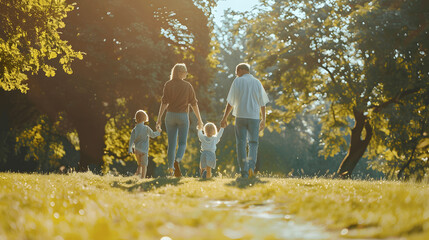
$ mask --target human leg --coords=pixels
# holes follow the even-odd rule
[[[175,177],[181,177],[182,175],[180,167],[180,164],[179,164],[183,157],[186,149],[188,130],[189,132],[189,121],[188,114],[186,113],[181,113],[177,115],[178,125],[178,148],[175,159],[174,164],[174,173]]]
[[[237,159],[239,170],[243,177],[247,177],[248,166],[247,159],[246,147],[247,139],[247,119],[241,118],[236,118],[235,130],[236,142]]]
[[[146,177],[148,162],[148,154],[146,153],[144,153],[141,160],[141,178],[145,179],[144,178]]]
[[[188,132],[189,130],[189,118],[187,113],[181,113],[177,115],[178,123],[178,149],[177,151],[175,160],[179,162],[181,161],[184,155],[186,149]]]
[[[211,178],[212,177],[211,168],[210,167],[206,167],[207,174],[207,178]]]
[[[135,150],[135,154],[134,152],[136,158],[137,164],[138,164],[135,175],[140,176],[141,172],[141,165],[142,153],[137,150]]]
[[[248,119],[248,123],[249,145],[249,152],[248,156],[249,164],[249,169],[253,170],[252,171],[252,175],[254,173],[257,160],[257,156],[259,139],[259,124],[260,120],[258,119]]]
[[[203,174],[205,170],[206,172],[207,162],[207,156],[206,151],[202,151],[201,153],[200,160],[200,176],[203,177]]]
[[[166,129],[168,138],[168,147],[167,151],[168,167],[169,169],[173,169],[174,167],[175,154],[177,139],[178,131],[178,127],[176,123],[175,118],[173,113],[167,112],[165,120]]]

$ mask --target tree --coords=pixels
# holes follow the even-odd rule
[[[323,128],[321,134],[323,149],[321,153],[326,157],[335,155],[347,147],[344,136],[351,135],[347,154],[344,158],[337,173],[342,177],[350,177],[356,165],[369,147],[386,150],[380,141],[370,141],[374,139],[383,139],[387,131],[386,124],[400,113],[394,109],[401,104],[406,104],[413,116],[427,106],[423,104],[428,88],[428,77],[427,70],[409,71],[410,67],[420,67],[427,57],[427,45],[422,43],[427,37],[426,27],[419,27],[418,21],[412,21],[416,16],[412,14],[419,9],[426,9],[424,1],[410,1],[414,4],[399,4],[403,1],[396,1],[390,4],[404,9],[408,7],[408,23],[413,26],[404,32],[410,35],[415,27],[424,29],[413,33],[419,36],[413,39],[421,39],[417,48],[425,53],[409,52],[410,58],[422,60],[406,64],[394,54],[407,48],[406,37],[402,37],[395,47],[391,48],[383,44],[391,40],[383,34],[368,36],[369,32],[381,31],[384,27],[376,23],[375,18],[388,11],[383,8],[389,1],[368,1],[360,0],[344,2],[340,1],[294,0],[296,1],[264,1],[259,14],[242,23],[247,29],[249,60],[257,64],[258,72],[265,73],[260,77],[265,80],[275,98],[276,104],[284,107],[280,109],[273,109],[273,114],[280,116],[287,122],[295,115],[308,106],[314,106],[313,112],[319,114]],[[414,131],[404,124],[393,132]],[[386,51],[367,50],[364,46],[382,47]],[[404,31],[400,22],[396,30]],[[370,14],[374,18],[366,19],[366,14]],[[400,34],[395,32],[389,35]]]
[[[74,51],[68,43],[61,36],[60,29],[65,28],[64,19],[67,15],[75,7],[71,4],[67,4],[65,0],[56,1],[48,0],[32,0],[28,1],[16,0],[1,0],[0,5],[0,47],[0,88],[9,91],[17,89],[24,93],[28,90],[28,86],[26,82],[29,73],[34,74],[38,74],[40,70],[44,70],[46,77],[51,77],[55,75],[56,68],[52,64],[48,64],[48,60],[59,58],[60,65],[66,73],[72,73],[71,64],[76,58],[82,59],[82,53]]]
[[[388,167],[379,166],[386,173],[396,174],[400,179],[403,175],[408,178],[412,173],[419,178],[423,177],[429,166],[423,148],[418,147],[427,134],[428,128],[429,108],[428,83],[429,67],[426,63],[429,59],[428,53],[429,49],[429,2],[416,0],[412,1],[373,1],[370,11],[361,9],[354,14],[354,23],[350,26],[356,33],[356,41],[366,63],[364,67],[366,76],[371,85],[377,85],[372,89],[383,89],[385,97],[372,98],[370,108],[377,113],[377,122],[385,122],[385,131],[378,133],[371,143],[369,154],[374,157],[383,156],[382,163]],[[383,144],[389,151],[381,151]]]
[[[79,137],[80,159],[80,170],[85,171],[89,165],[102,166],[104,153],[120,159],[122,155],[118,156],[111,148],[105,153],[105,141],[106,125],[110,119],[121,113],[116,106],[118,101],[125,101],[122,112],[128,111],[132,114],[136,109],[146,109],[152,119],[156,114],[164,83],[168,78],[171,67],[177,62],[186,62],[191,72],[190,80],[197,90],[203,91],[204,87],[210,80],[209,62],[207,58],[210,51],[210,41],[207,15],[190,0],[182,1],[133,1],[113,0],[105,1],[98,0],[94,1],[78,1],[76,8],[65,21],[66,27],[64,34],[73,46],[87,54],[83,61],[77,62],[73,75],[57,74],[61,81],[55,81],[42,77],[30,82],[29,96],[43,112],[54,118],[60,113],[64,115],[72,129],[76,129]]]

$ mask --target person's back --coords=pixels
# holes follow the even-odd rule
[[[227,100],[233,107],[233,114],[234,116],[242,118],[259,119],[259,111],[261,106],[265,105],[264,97],[266,96],[264,89],[260,81],[254,77],[250,74],[245,74],[241,76],[236,78],[233,83],[231,87],[231,91],[229,95]]]
[[[190,103],[194,105],[197,101],[195,95],[194,89],[190,83],[184,80],[180,79],[173,79],[166,82],[164,90],[163,98],[163,102],[170,103],[166,111],[173,112],[188,112],[188,107]]]
[[[209,137],[209,136],[204,135],[202,131],[200,130],[198,130],[198,136],[201,143],[201,151],[210,151],[215,153],[216,149],[216,144],[219,142],[224,130],[224,128],[221,128],[219,132],[215,135]]]
[[[147,126],[143,124],[145,123],[139,123],[134,127],[133,131],[135,132],[134,135],[135,137],[133,142],[134,144],[136,149],[144,153],[148,153],[149,143],[149,136],[154,137],[158,136],[159,134],[158,132],[154,132]]]

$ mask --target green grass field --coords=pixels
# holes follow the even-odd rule
[[[90,173],[63,175],[47,175],[0,173],[0,239],[185,239],[345,239],[349,238],[370,239],[377,238],[400,239],[429,239],[429,188],[427,183],[406,183],[402,182],[313,179],[264,178],[249,180],[239,180],[228,178],[216,178],[205,181],[194,178],[160,178],[143,180],[133,177],[98,176]]]

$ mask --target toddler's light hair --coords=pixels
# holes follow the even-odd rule
[[[172,69],[171,71],[170,80],[179,78],[179,73],[187,72],[187,68],[185,64],[183,63],[177,63]]]
[[[140,121],[147,122],[148,122],[149,118],[148,120],[148,116],[146,112],[142,110],[138,110],[136,113],[134,118],[136,122],[142,122]]]
[[[216,125],[210,122],[209,122],[204,125],[204,130],[205,134],[209,137],[215,136],[217,133],[217,129]]]

